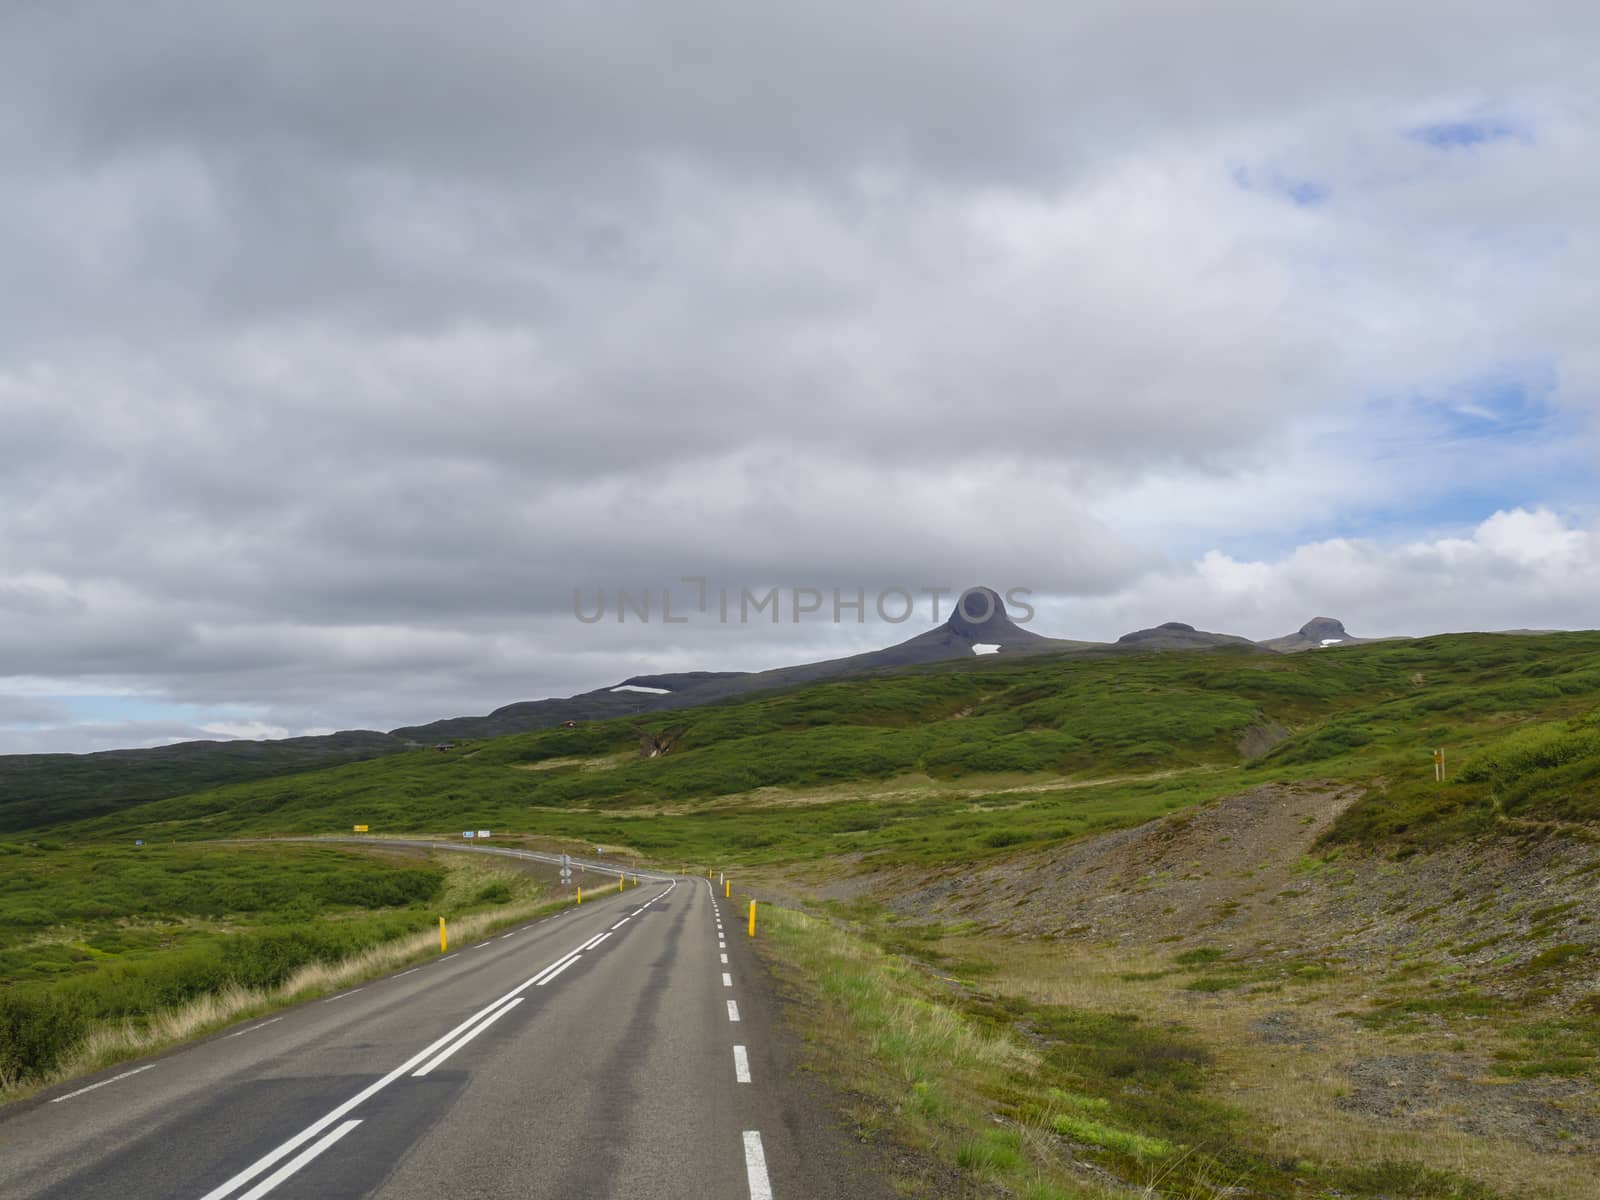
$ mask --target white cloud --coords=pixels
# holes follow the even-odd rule
[[[1357,637],[1518,628],[1595,628],[1595,598],[1600,595],[1600,525],[1577,523],[1549,509],[1499,511],[1463,536],[1444,536],[1395,544],[1340,538],[1303,545],[1274,560],[1241,560],[1215,551],[1183,566],[1147,576],[1112,596],[1088,601],[1055,599],[1041,607],[1041,624],[1064,622],[1074,635],[1108,638],[1135,627],[1178,618],[1201,627],[1261,639],[1291,632],[1314,615],[1335,616]]]

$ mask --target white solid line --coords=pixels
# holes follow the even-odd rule
[[[258,1200],[342,1138],[362,1122],[358,1119],[352,1119],[340,1125],[253,1188],[241,1196],[238,1200]]]
[[[540,983],[546,978],[563,969],[578,957],[580,951],[574,950],[556,962],[546,967],[534,977],[530,982],[535,984]],[[524,988],[529,985],[523,984]]]
[[[577,956],[573,956],[556,968],[548,973],[544,978],[538,980],[537,986],[543,987],[570,966],[577,960]]]
[[[51,1103],[58,1103],[81,1095],[147,1070],[152,1069],[155,1064],[147,1064],[69,1093],[52,1099]]]
[[[446,1048],[424,1066],[412,1073],[414,1078],[425,1076],[524,1000],[519,996],[503,1006],[473,1028],[455,1042]]]
[[[732,987],[732,981],[731,974],[724,972],[722,975],[722,982],[724,987]]]
[[[734,1045],[733,1050],[737,1083],[751,1083],[751,1076],[746,1047],[742,1045]]]
[[[282,1020],[282,1017],[276,1017],[238,1031],[225,1036],[228,1038],[234,1038],[264,1027]],[[142,1070],[148,1068],[139,1068]]]
[[[318,1134],[371,1097],[427,1060],[469,1028],[496,1012],[502,1005],[574,959],[579,952],[575,949],[555,964],[544,969],[476,1013],[373,1083],[205,1195],[201,1200],[222,1200]]]
[[[589,950],[596,946],[611,935],[609,930],[598,935],[585,944],[580,948],[580,952]]]
[[[728,1016],[730,1021],[737,1022],[740,1020],[738,1008],[735,1001],[729,1000],[727,1003]]]
[[[751,1200],[772,1200],[772,1193],[767,1171],[761,1136],[758,1131],[744,1131],[743,1136],[747,1173],[747,1178]]]
[[[720,961],[722,965],[726,965],[728,962],[728,957],[726,953],[719,954]]]

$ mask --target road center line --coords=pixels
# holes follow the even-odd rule
[[[737,1022],[740,1020],[738,1008],[735,1001],[729,1000],[727,1004],[728,1017],[731,1022]]]
[[[544,987],[577,960],[577,956],[573,956],[554,970],[549,972],[546,976],[538,981],[537,986]]]
[[[143,1066],[127,1071],[102,1081],[92,1084],[51,1100],[51,1103],[58,1103],[82,1095],[86,1093],[153,1068],[155,1064],[148,1064]]]
[[[302,1145],[316,1136],[377,1093],[428,1060],[477,1023],[492,1015],[509,1001],[570,964],[581,951],[576,949],[480,1010],[404,1062],[256,1161],[204,1196],[201,1200],[223,1200]]]
[[[751,1083],[751,1077],[747,1051],[744,1045],[734,1045],[733,1050],[737,1083]]]
[[[413,1077],[424,1077],[523,1001],[524,997],[517,997],[504,1005],[438,1054],[424,1066],[413,1072]]]
[[[727,965],[728,961],[728,957],[726,953],[721,953],[719,956],[722,965]]]
[[[722,975],[722,983],[724,987],[731,987],[732,985],[731,973],[724,972]]]
[[[743,1136],[747,1173],[747,1179],[751,1200],[772,1200],[772,1193],[767,1171],[761,1136],[758,1131],[744,1131]]]
[[[362,1122],[358,1119],[352,1119],[340,1125],[242,1196],[239,1200],[258,1200],[321,1154]]]

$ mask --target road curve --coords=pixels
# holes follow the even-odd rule
[[[0,1196],[22,1200],[111,1196],[121,1200],[246,1200],[383,1196],[400,1200],[515,1197],[854,1198],[889,1194],[835,1128],[813,1091],[794,1084],[776,1035],[772,1007],[741,924],[705,879],[646,878],[646,882],[359,987],[230,1029],[208,1040],[59,1087],[0,1112]]]

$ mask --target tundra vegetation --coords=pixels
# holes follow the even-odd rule
[[[8,937],[0,949],[0,1034],[23,1012],[41,1046],[228,987],[282,986],[307,956],[329,962],[424,930],[441,905],[493,907],[500,899],[451,889],[449,867],[313,847],[233,845],[219,839],[342,832],[362,822],[379,834],[453,835],[478,826],[630,851],[662,867],[732,867],[737,884],[785,900],[759,944],[794,999],[810,1063],[836,1080],[861,1137],[914,1147],[887,1158],[911,1195],[956,1175],[971,1192],[1045,1197],[1123,1194],[1408,1197],[1442,1200],[1586,1196],[1600,1165],[1600,997],[1594,977],[1600,929],[1600,633],[1457,635],[1275,655],[1231,650],[960,662],[816,685],[695,709],[505,737],[148,799],[1,844]],[[233,878],[186,890],[184,878],[207,868]],[[1433,781],[1433,748],[1447,751],[1448,781]]]

